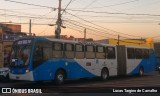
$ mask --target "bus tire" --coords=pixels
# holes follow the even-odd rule
[[[139,72],[139,76],[143,76],[144,75],[144,71],[143,67],[140,67]]]
[[[105,68],[103,68],[101,72],[101,80],[103,80],[103,81],[108,79],[109,77],[109,73],[107,69]]]
[[[64,83],[65,76],[65,72],[63,70],[59,70],[56,72],[55,79],[55,83],[58,85],[60,85]]]
[[[158,67],[158,71],[160,75],[160,67]]]

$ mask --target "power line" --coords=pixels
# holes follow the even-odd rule
[[[83,10],[87,9],[87,8],[97,1],[98,0],[95,0],[93,1],[85,7],[81,10]],[[78,12],[74,15],[76,15],[81,12]]]
[[[75,11],[85,12],[98,13],[102,13],[109,14],[122,15],[133,15],[146,16],[160,16],[160,15],[154,14],[137,14],[123,13],[119,13],[105,12],[100,12],[92,11],[78,10],[72,9],[68,9],[66,10]],[[21,2],[10,0],[5,0],[3,1],[7,1],[16,3],[28,5],[40,7],[48,8],[55,9],[55,10],[59,8],[57,8],[45,6],[34,4],[27,3]]]
[[[128,7],[127,8],[122,10],[122,11],[131,10],[136,8],[143,9],[139,7],[141,7],[145,8],[146,6],[148,8],[149,7],[153,5],[154,5],[154,6],[160,2],[159,0],[157,0],[154,2],[150,2],[146,4],[146,2],[145,3],[141,3],[143,4],[141,5],[136,4],[138,5],[133,7],[134,6]],[[153,1],[155,0],[143,0],[146,1]],[[156,8],[155,10],[157,10]],[[153,9],[152,8],[152,10],[153,10]]]
[[[40,17],[28,16],[24,16],[11,14],[0,14],[0,15],[5,16],[20,17],[28,18],[41,19],[55,19],[57,18],[52,18]]]
[[[99,8],[112,7],[122,5],[130,3],[133,3],[141,0],[131,0],[133,1],[129,1],[120,3],[109,5],[100,7],[96,7],[88,8],[86,9],[94,9]],[[80,9],[78,8],[76,8],[76,9]],[[75,9],[75,8],[74,8],[74,9]]]
[[[85,12],[98,13],[102,13],[109,14],[122,15],[133,15],[146,16],[160,16],[160,15],[154,14],[137,14],[123,13],[119,13],[105,12],[100,12],[92,11],[78,10],[72,9],[68,9],[66,10],[75,11]],[[57,8],[51,7],[39,5],[27,3],[14,1],[12,0],[3,0],[6,1],[22,4],[29,5],[41,7],[48,8],[55,9],[55,10],[59,8]]]
[[[73,0],[70,0],[70,1],[67,5],[63,11],[61,15],[63,15],[63,14],[67,8],[71,3]]]
[[[87,9],[87,8],[96,2],[98,0],[95,0],[93,1],[85,7],[81,10],[83,10]]]
[[[79,22],[68,19],[69,20],[63,20],[65,21],[76,26],[82,27],[83,29],[85,28],[91,30],[95,32],[98,32],[103,33],[107,35],[117,36],[117,35],[109,33],[106,33],[105,30],[102,30],[98,28],[84,24]],[[79,24],[72,23],[74,22],[75,22]],[[82,25],[83,25],[84,26],[82,26]],[[72,22],[72,21],[73,21],[73,22]]]
[[[97,37],[109,38],[107,37],[106,36],[101,34],[102,35],[98,34],[95,34],[92,32],[87,31],[87,33],[89,33],[90,35],[99,36]],[[84,31],[82,31],[77,29],[76,30],[74,26],[74,28],[66,26],[68,27],[66,28],[72,29],[76,31],[80,31],[79,32],[84,34]],[[71,25],[70,24],[70,26],[71,26]]]
[[[130,36],[137,37],[141,37],[139,36],[138,36],[127,34],[115,31],[101,26],[93,23],[84,19],[81,18],[68,12],[67,13],[77,18],[82,20],[91,24],[99,27],[105,29],[116,33],[125,35]]]
[[[107,12],[103,12],[91,11],[87,10],[89,11],[81,10],[69,9],[67,10],[74,11],[84,12],[95,13],[104,14],[108,14],[121,15],[126,15],[137,16],[135,15],[140,16],[157,16],[155,17],[159,16],[158,17],[160,16],[159,14],[138,14],[124,13],[117,13]]]
[[[45,9],[45,8],[34,8],[34,7],[33,8],[14,8],[14,9],[10,9],[9,7],[8,10],[40,10],[40,9]],[[46,8],[47,9],[47,8]]]
[[[89,25],[85,25],[85,24],[68,19],[68,20],[63,20],[66,21],[65,24],[68,24],[66,25],[68,29],[68,25],[73,24],[71,26],[73,26],[74,28],[71,29],[75,29],[76,28],[77,30],[79,29],[79,30],[84,30],[84,29],[87,29],[88,30],[87,33],[93,34],[92,35],[98,35],[98,36],[105,37],[105,38],[108,38],[107,35],[110,35],[110,36],[116,36],[117,37],[117,35],[114,35],[114,34],[109,34],[105,32],[104,30],[102,30],[95,27],[89,26]],[[76,22],[77,24],[73,23],[73,22]],[[84,31],[80,31],[84,33]],[[88,28],[88,27],[91,27],[91,28]],[[82,29],[80,29],[80,28],[82,28]],[[89,31],[91,31],[90,33]],[[98,34],[101,33],[101,34]],[[79,28],[79,27],[81,27]],[[73,22],[72,21],[73,21]],[[93,28],[93,29],[92,29]]]
[[[40,34],[45,33],[49,26],[46,26],[43,31],[37,33]],[[47,24],[57,25],[56,24],[52,24],[53,20],[52,21]]]
[[[129,23],[129,24],[142,23],[146,24],[149,23],[159,23],[159,21],[91,21],[91,22],[104,23]]]
[[[90,22],[103,23],[159,23],[158,19],[160,18],[143,18],[145,19],[141,18],[136,18],[132,17],[134,18],[130,17],[132,18],[123,17],[122,19],[117,19],[119,20],[116,19],[112,20],[105,18],[104,19],[102,15],[101,18],[90,18]],[[65,16],[67,15],[64,16],[69,18],[69,16]],[[113,16],[109,16],[107,17],[111,17]],[[84,18],[86,18],[85,16]]]
[[[27,24],[28,25],[30,23],[24,23],[26,22],[21,23],[13,22],[9,22],[5,23],[2,24]],[[49,25],[51,24],[43,23],[32,23],[32,25]],[[57,24],[53,24],[51,25],[55,25]]]
[[[124,5],[125,4],[136,2],[140,0],[132,0],[132,1],[128,1],[128,2],[117,3],[118,4],[108,5],[108,6],[99,7],[99,8],[103,8],[103,7],[113,7],[114,6]],[[98,8],[98,7],[97,8]]]
[[[119,15],[117,14],[122,15],[129,15],[134,16],[132,15],[137,15],[140,16],[138,15],[143,16],[155,16],[159,17],[160,15],[150,14],[134,14],[122,13],[118,13],[104,12],[99,12],[91,11],[77,10],[67,9],[68,6],[64,9],[67,10],[65,9],[73,11],[87,12],[100,13],[112,14],[115,15],[115,14]],[[93,22],[88,21],[77,16],[72,14],[69,15],[71,15],[82,20],[95,26],[97,26],[101,28],[106,29],[108,30],[116,33],[125,35],[129,36],[140,37],[138,36],[137,36],[126,34],[112,30],[98,25],[93,23]],[[7,1],[17,3],[22,4],[35,6],[40,7],[48,8],[55,9],[59,9],[57,8],[51,7],[39,5],[26,3],[14,1],[12,0],[4,0]],[[71,1],[67,4],[69,5],[72,0],[69,0]],[[112,34],[110,33],[105,33],[108,34]],[[69,14],[68,11],[67,13]],[[23,16],[18,16],[21,17]],[[137,0],[133,0],[135,1]],[[6,17],[6,14],[5,15]]]
[[[0,9],[0,10],[10,12],[23,14],[28,15],[33,15],[33,14],[21,12],[9,10],[10,9]],[[34,15],[35,15],[35,14],[34,13]]]
[[[34,4],[27,3],[21,2],[10,0],[5,0],[3,1],[7,1],[15,3],[23,4],[33,6],[42,7],[46,8],[57,9],[57,8],[46,6]]]
[[[45,18],[43,19],[57,19],[55,18],[50,18],[44,17],[45,15],[50,13],[54,11],[51,11],[43,15],[39,15],[27,13],[15,11],[4,9],[0,9],[1,10],[6,11],[13,12],[14,14],[10,14],[12,15],[8,14],[8,16],[22,17],[26,17],[35,18],[39,18],[41,19]],[[24,15],[19,15],[15,14],[16,13],[20,14],[18,13],[22,14],[26,14]],[[3,15],[5,14],[0,14]],[[7,14],[6,13],[6,15],[7,15]],[[43,18],[42,18],[42,17],[43,17]]]
[[[115,23],[118,22],[118,23],[121,22],[123,23],[122,21],[118,21],[120,22],[116,21],[115,20],[115,19],[114,20],[113,22],[113,18],[114,18],[116,18],[119,20],[119,19],[122,20],[120,19],[125,20],[130,20],[128,21],[124,21],[125,24],[125,22],[129,22],[130,23],[131,22],[136,23],[136,22],[140,23],[143,22],[141,23],[145,22],[143,23],[147,22],[145,23],[151,23],[157,21],[159,18],[160,20],[160,17],[153,17],[139,16],[119,16],[113,15],[115,16],[111,15],[76,15],[79,16],[82,18],[82,17],[86,18],[90,18],[94,20],[94,22],[101,22],[99,21],[95,21],[96,17],[97,18],[101,20],[102,18],[102,22],[100,23],[114,23],[115,21]],[[112,21],[112,22],[107,21],[109,22],[106,22],[105,19],[108,20],[109,18],[109,21],[111,17]],[[70,17],[70,15],[65,15],[65,17]],[[134,20],[135,22],[133,22]]]
[[[77,25],[73,24],[75,25],[75,26],[69,25],[71,24],[67,24],[67,28],[72,29],[76,31],[80,31],[79,32],[84,34],[84,31],[81,31],[84,29],[80,29],[74,27],[77,26]],[[121,36],[119,37],[121,37],[125,39],[125,40],[121,40],[120,39],[121,42],[130,43],[138,44],[142,44],[143,43],[139,43],[128,41],[124,41],[127,40],[130,40],[134,38],[128,38]],[[95,33],[97,34],[93,33],[94,31],[93,32],[91,31],[92,32],[88,31],[86,32],[89,33],[89,34],[101,37],[108,38],[108,37],[102,34],[101,34]],[[118,35],[117,34],[115,38],[117,38]],[[119,39],[114,39],[117,40]],[[72,27],[69,27],[70,26]],[[89,29],[88,28],[88,30],[89,30]]]

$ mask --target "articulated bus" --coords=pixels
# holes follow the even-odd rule
[[[128,75],[132,75],[136,74],[143,75],[144,73],[153,71],[156,67],[154,54],[153,50],[148,48],[136,47],[121,45],[114,45],[98,43],[88,42],[69,41],[69,40],[54,39],[42,37],[29,37],[31,38],[20,39],[14,42],[12,48],[12,52],[10,66],[10,71],[9,73],[10,79],[18,80],[39,81],[54,81],[58,84],[62,84],[66,80],[85,78],[99,77],[103,80],[107,79],[111,76]]]

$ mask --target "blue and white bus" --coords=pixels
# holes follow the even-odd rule
[[[147,48],[127,46],[123,45],[118,45],[120,46],[114,45],[97,43],[87,42],[83,43],[83,42],[64,40],[58,39],[54,39],[42,37],[32,37],[30,38],[20,39],[14,42],[12,48],[12,53],[10,67],[10,74],[9,72],[10,79],[18,80],[41,81],[50,81],[54,80],[57,84],[62,84],[65,80],[70,79],[68,80],[75,79],[84,78],[97,77],[101,77],[102,81],[103,80],[109,79],[107,78],[111,76],[126,75],[132,75],[137,74],[142,75],[147,72],[151,72],[151,71],[155,70],[156,65],[155,62],[155,57],[153,53],[152,49]]]

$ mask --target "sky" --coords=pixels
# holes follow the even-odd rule
[[[118,35],[119,35],[121,39],[129,39],[152,38],[156,41],[160,41],[160,0],[62,0],[62,23],[66,28],[62,28],[61,35],[65,35],[77,37],[82,38],[84,37],[84,30],[86,27],[87,38],[92,38],[96,40],[112,38],[117,39]],[[22,31],[27,33],[29,30],[29,23],[30,18],[32,21],[32,33],[34,33],[38,36],[54,35],[54,33],[56,26],[50,26],[47,24],[56,24],[57,18],[58,6],[59,0],[0,0],[1,5],[0,8],[0,22],[10,22],[17,24],[21,24],[22,28]]]

